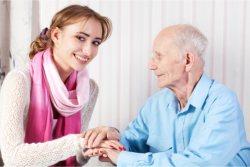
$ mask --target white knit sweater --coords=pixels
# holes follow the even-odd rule
[[[0,97],[0,141],[2,156],[5,166],[49,166],[73,156],[77,156],[77,160],[82,166],[89,160],[83,156],[79,142],[80,140],[77,134],[73,134],[62,137],[62,138],[42,143],[32,144],[24,143],[25,134],[29,115],[31,84],[32,81],[29,72],[29,66],[25,64],[25,66],[12,70],[6,77],[2,86]],[[81,111],[81,133],[88,129],[87,128],[98,96],[98,85],[90,78],[90,92],[89,101],[85,105]]]

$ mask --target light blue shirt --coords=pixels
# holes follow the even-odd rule
[[[204,72],[200,80],[191,95],[186,106],[180,112],[179,101],[170,89],[165,89],[149,98],[142,107],[137,117],[132,121],[121,135],[121,142],[127,150],[120,153],[117,162],[117,166],[195,166],[250,166],[250,145],[246,138],[243,114],[235,93],[217,81],[209,79]]]

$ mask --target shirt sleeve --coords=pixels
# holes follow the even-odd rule
[[[123,133],[121,134],[121,138],[119,142],[125,147],[127,151],[134,152],[145,153],[149,151],[149,148],[147,144],[146,143],[148,138],[148,134],[147,119],[144,115],[146,115],[143,113],[147,112],[147,109],[146,104],[144,104],[140,111],[138,116],[132,121],[130,123]]]
[[[165,152],[153,153],[144,153],[140,152],[140,149],[132,149],[128,150],[134,152],[128,152],[122,151],[119,156],[117,162],[117,166],[226,166],[240,150],[240,141],[237,118],[238,118],[238,112],[241,111],[236,95],[233,95],[231,99],[227,100],[220,98],[216,99],[210,107],[207,114],[203,125],[199,133],[196,137],[191,140],[187,148],[181,153],[169,153]],[[128,148],[137,148],[145,145],[138,142],[145,141],[141,139],[142,135],[138,132],[144,131],[145,129],[139,130],[138,124],[141,122],[140,117],[135,120],[138,120],[138,123],[134,121],[129,126],[124,135],[122,140],[126,143]]]

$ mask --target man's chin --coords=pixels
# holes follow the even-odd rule
[[[158,82],[158,87],[161,88],[165,88],[166,86],[159,83]]]

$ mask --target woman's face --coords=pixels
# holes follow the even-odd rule
[[[53,31],[55,31],[52,35],[56,40],[53,40],[55,44],[53,51],[53,55],[57,67],[59,65],[62,70],[67,71],[73,71],[71,70],[81,71],[89,64],[98,53],[98,49],[102,39],[102,29],[101,24],[97,19],[89,18],[91,19],[81,21],[71,25],[66,26],[61,30],[57,28]],[[56,31],[58,31],[57,35]]]

